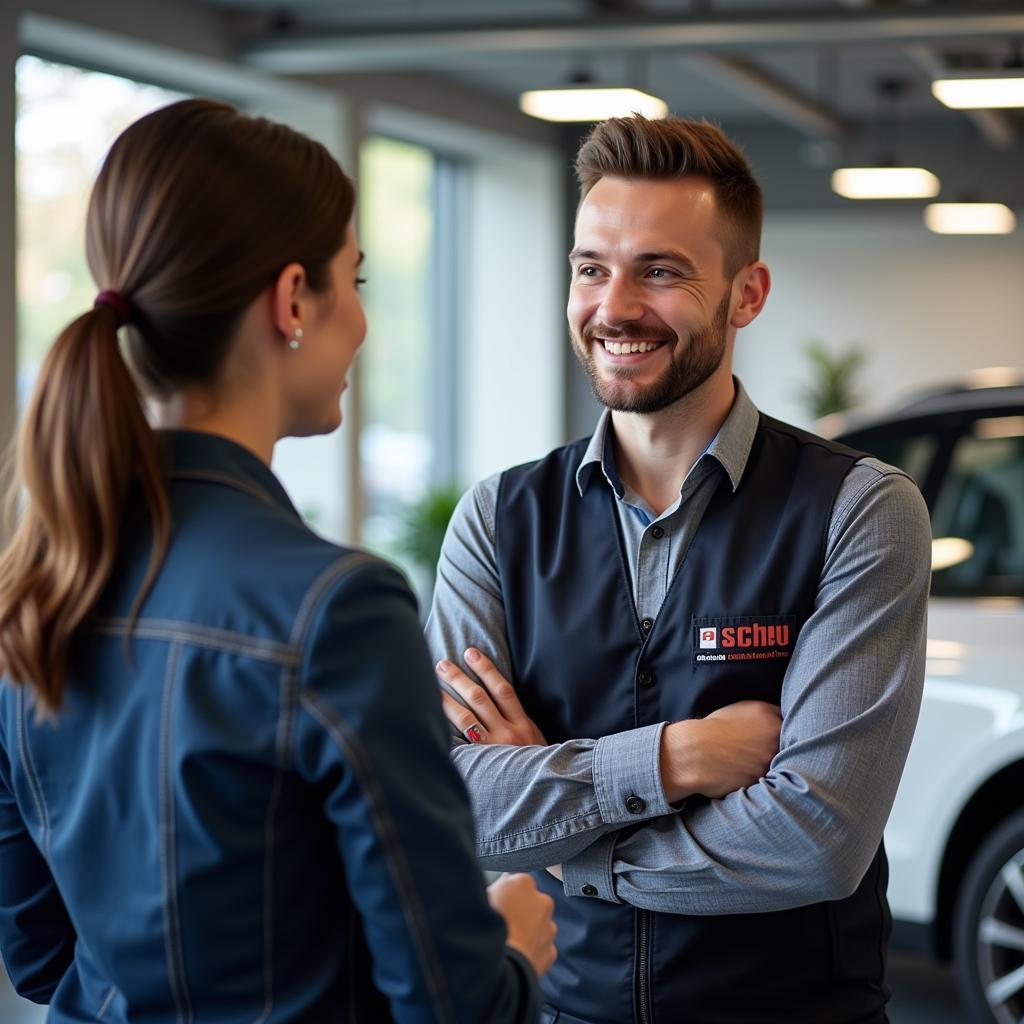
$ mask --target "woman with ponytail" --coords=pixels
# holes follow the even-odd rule
[[[269,466],[277,439],[336,429],[346,374],[366,331],[357,291],[360,256],[353,229],[354,188],[325,148],[288,129],[211,101],[188,99],[129,126],[111,148],[92,193],[86,230],[89,266],[99,288],[94,306],[56,338],[19,433],[16,482],[20,520],[0,565],[0,952],[19,993],[50,1006],[49,1021],[172,1022],[494,1022],[535,1020],[539,1011],[535,978],[554,958],[551,904],[524,875],[506,878],[486,892],[476,866],[469,803],[448,758],[448,735],[410,591],[395,570],[365,554],[329,544],[306,529]]]

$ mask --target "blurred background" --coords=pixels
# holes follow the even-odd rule
[[[999,368],[987,381],[1008,382],[1024,371],[1024,331],[1019,310],[1024,277],[1024,3],[871,0],[3,0],[0,2],[0,436],[6,442],[57,330],[92,303],[82,232],[90,184],[110,143],[137,116],[184,95],[219,96],[252,113],[271,115],[323,141],[359,182],[358,234],[365,254],[370,331],[346,397],[345,428],[323,439],[281,443],[274,463],[299,508],[314,528],[339,541],[358,541],[401,562],[425,600],[442,530],[459,493],[480,478],[592,430],[598,410],[565,340],[564,300],[575,197],[571,160],[588,124],[544,119],[524,112],[529,91],[632,87],[626,108],[661,100],[663,111],[715,121],[744,146],[765,192],[764,254],[775,283],[764,314],[738,337],[736,368],[753,398],[764,411],[803,426],[839,410],[859,416],[899,407],[914,394],[966,380],[980,368]],[[943,972],[921,978],[910,971],[903,1021],[960,1019]],[[1008,81],[1007,93],[964,100],[964,83]],[[929,990],[936,1001],[916,1019],[910,1004]],[[21,1020],[0,995],[0,1020]]]

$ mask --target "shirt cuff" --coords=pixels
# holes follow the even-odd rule
[[[617,904],[623,902],[616,895],[614,887],[613,864],[615,847],[619,833],[612,833],[601,838],[571,859],[562,864],[562,878],[565,895],[594,899],[600,899]]]
[[[593,771],[594,787],[602,820],[607,825],[628,825],[671,813],[673,809],[666,800],[660,769],[661,737],[665,722],[599,738],[594,749]]]

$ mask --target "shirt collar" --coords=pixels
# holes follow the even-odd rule
[[[279,480],[267,465],[251,451],[223,436],[203,432],[183,430],[161,430],[157,435],[163,439],[167,456],[167,475],[172,478],[199,480],[222,484],[244,492],[298,517],[298,513]]]
[[[734,492],[738,488],[747,462],[759,422],[759,412],[739,380],[734,378],[736,393],[733,406],[718,432],[700,457],[711,456],[724,468]],[[612,442],[612,420],[610,410],[604,409],[576,472],[576,483],[581,496],[590,485],[599,467],[606,482],[620,498],[623,494],[623,486],[615,466]]]

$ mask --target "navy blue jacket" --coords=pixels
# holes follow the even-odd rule
[[[724,473],[656,619],[637,619],[611,488],[589,487],[579,496],[575,477],[586,440],[503,474],[494,531],[514,676],[525,710],[552,744],[577,736],[600,737],[647,725],[704,715],[744,698],[779,703],[782,681],[800,629],[814,608],[826,547],[827,529],[837,491],[859,454],[762,416],[741,483],[734,494]],[[855,891],[848,898],[770,913],[693,916],[654,912],[615,902],[568,895],[548,873],[539,872],[538,882],[556,901],[560,957],[541,985],[561,1024],[881,1024],[887,993],[884,980],[885,944],[891,922],[885,897],[887,866],[881,848]]]
[[[540,999],[527,961],[504,946],[504,924],[488,906],[476,861],[468,799],[448,756],[448,733],[411,593],[397,572],[370,556],[331,545],[306,529],[271,471],[247,450],[212,434],[168,433],[173,540],[162,570],[129,640],[127,616],[146,569],[150,538],[143,517],[126,522],[119,564],[96,613],[73,644],[66,701],[56,720],[39,721],[27,688],[0,682],[0,951],[19,993],[51,1007],[49,1020],[197,1024],[301,1022],[503,1022],[536,1020]]]

